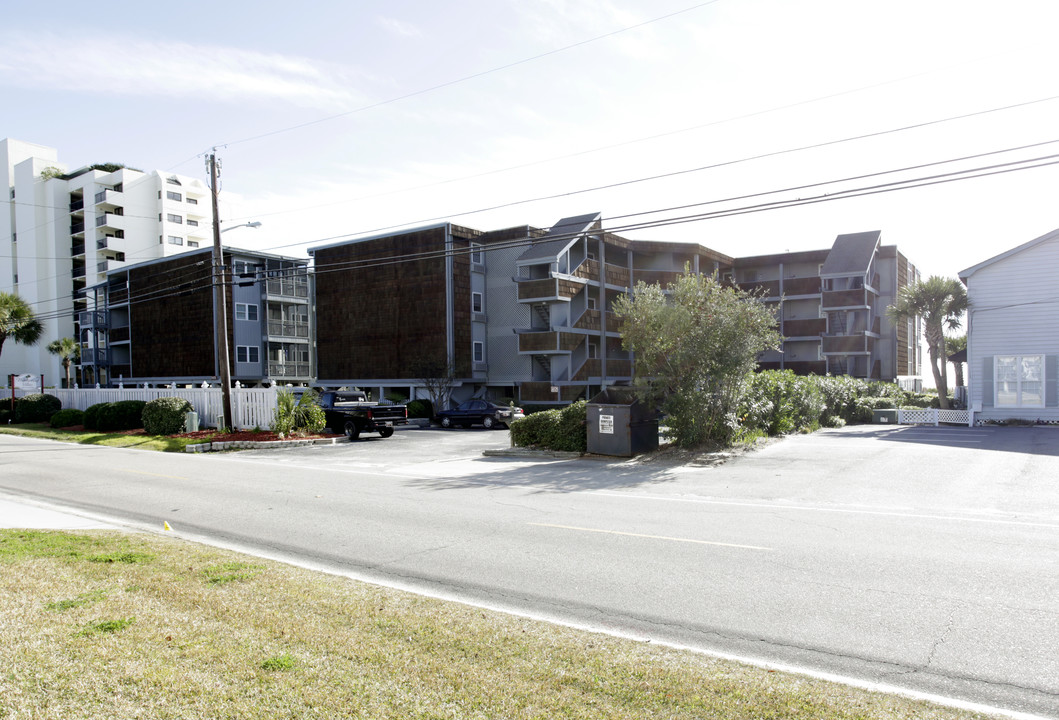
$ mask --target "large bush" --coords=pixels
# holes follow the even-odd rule
[[[407,403],[408,418],[430,418],[434,415],[431,401],[426,399],[417,399]]]
[[[811,431],[817,429],[825,409],[823,396],[817,384],[809,378],[796,376],[793,372],[786,370],[755,373],[751,376],[740,405],[739,418],[744,430],[759,430],[768,435],[778,435],[803,430]]]
[[[186,413],[193,411],[193,407],[189,401],[183,398],[169,396],[157,398],[146,403],[142,413],[143,426],[146,432],[151,435],[172,435],[184,431]]]
[[[83,425],[83,418],[84,414],[80,409],[62,409],[51,416],[50,421],[51,428],[62,428]]]
[[[98,403],[91,406],[84,413],[84,425],[86,429],[108,432],[135,429],[143,427],[142,414],[147,403],[140,400],[128,400],[124,401]]]
[[[62,407],[61,402],[57,397],[48,394],[36,393],[19,398],[15,403],[14,422],[19,423],[31,423],[48,422],[53,414],[59,411]]]
[[[587,451],[586,411],[587,403],[582,400],[563,408],[547,410],[533,413],[513,422],[510,427],[512,441],[517,446],[545,448],[560,451],[583,452]]]
[[[312,433],[319,433],[326,426],[326,416],[323,409],[319,407],[317,394],[311,390],[307,390],[297,397],[291,391],[279,391],[277,398],[277,409],[275,419],[271,426],[272,430],[279,434],[287,435],[297,431]],[[331,428],[340,431],[341,429]]]

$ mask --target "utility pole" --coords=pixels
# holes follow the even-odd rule
[[[213,222],[213,281],[215,352],[220,356],[216,359],[219,365],[222,394],[222,427],[233,427],[234,417],[232,411],[230,365],[230,357],[227,322],[225,267],[220,238],[221,231],[219,222],[218,199],[219,190],[217,161],[214,149],[206,158],[210,173]]]

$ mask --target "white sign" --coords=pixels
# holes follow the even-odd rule
[[[41,387],[41,378],[39,375],[27,374],[13,376],[14,388],[25,391],[32,391],[39,392]]]
[[[602,434],[614,434],[614,416],[601,414],[599,417],[599,432]]]
[[[553,393],[559,393],[559,387],[557,386],[551,386],[550,391]]]

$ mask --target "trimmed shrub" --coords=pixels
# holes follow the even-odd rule
[[[50,422],[51,428],[64,428],[74,426],[83,425],[83,418],[84,414],[80,409],[62,409],[51,416]]]
[[[193,411],[193,407],[189,401],[183,398],[169,396],[155,399],[146,403],[142,413],[142,421],[145,431],[151,435],[172,435],[184,431],[185,417],[186,413]]]
[[[586,413],[587,403],[582,400],[560,409],[552,409],[534,413],[512,423],[510,429],[513,443],[518,446],[545,448],[558,451],[587,452]]]
[[[15,403],[14,422],[19,423],[36,423],[49,421],[50,417],[61,409],[61,401],[56,397],[48,394],[36,393],[19,398]]]
[[[108,403],[99,417],[99,430],[108,431],[119,431],[142,428],[142,414],[147,402],[139,400],[127,400]]]
[[[96,430],[100,429],[100,419],[110,402],[96,402],[93,406],[89,406],[85,413],[84,422],[85,430]]]
[[[418,399],[412,401],[407,404],[408,418],[432,418],[434,414],[432,404],[430,400],[422,399]]]
[[[740,405],[739,416],[743,436],[758,430],[771,436],[805,430],[810,431],[817,429],[825,409],[823,395],[813,378],[796,376],[793,372],[773,370],[751,374]]]

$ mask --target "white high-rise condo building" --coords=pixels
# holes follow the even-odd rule
[[[106,350],[95,346],[96,336],[81,327],[92,324],[84,289],[106,280],[106,271],[210,245],[212,236],[210,190],[201,180],[159,171],[146,172],[116,164],[97,164],[70,171],[58,161],[57,149],[10,139],[0,140],[0,166],[7,192],[0,205],[0,291],[13,292],[29,303],[44,326],[44,335],[35,346],[27,347],[7,341],[0,356],[0,378],[10,373],[44,374],[45,384],[58,386],[64,376],[60,359],[45,350],[50,341],[71,336],[82,344],[82,356]],[[97,378],[81,377],[81,382],[95,382]]]

